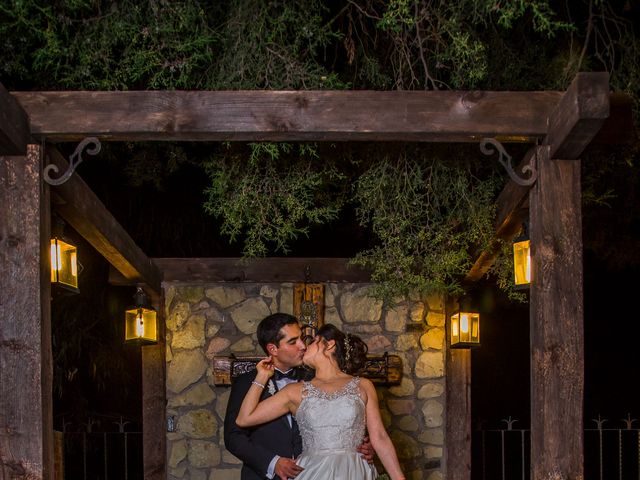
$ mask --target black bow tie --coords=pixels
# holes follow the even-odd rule
[[[275,370],[274,378],[275,380],[276,381],[287,378],[287,379],[291,379],[295,380],[299,379],[297,377],[296,370],[292,368],[286,372],[282,372],[278,370]]]

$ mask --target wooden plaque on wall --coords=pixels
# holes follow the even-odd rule
[[[374,356],[372,355],[367,356],[367,360],[364,367],[356,375],[370,379],[375,385],[396,385],[400,384],[402,377],[402,361],[400,357],[396,355],[390,355],[385,352],[383,355]],[[212,362],[214,382],[216,386],[227,386],[231,385],[232,379],[239,375],[255,369],[255,364],[264,357],[250,356],[237,357],[232,355],[230,356],[218,356],[214,357]]]

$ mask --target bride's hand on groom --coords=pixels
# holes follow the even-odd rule
[[[282,480],[286,480],[289,478],[294,478],[305,469],[297,465],[293,459],[281,457],[277,461],[274,470],[276,475]]]
[[[274,365],[270,355],[257,363],[256,368],[257,369],[256,380],[264,384],[274,375]]]

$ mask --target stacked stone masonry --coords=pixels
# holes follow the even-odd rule
[[[277,312],[293,313],[293,284],[227,284],[192,285],[164,284],[167,334],[167,417],[174,417],[175,431],[167,433],[167,467],[169,480],[234,480],[240,478],[241,462],[225,449],[223,426],[230,387],[215,387],[210,360],[217,355],[263,355],[256,337],[257,323],[267,315]],[[444,478],[445,334],[444,301],[436,296],[423,300],[400,301],[392,309],[368,295],[370,284],[325,284],[325,323],[332,323],[347,332],[359,335],[368,345],[370,353],[379,354],[386,352],[400,356],[403,362],[403,379],[399,386],[377,388],[383,420],[396,448],[407,479],[440,480]]]

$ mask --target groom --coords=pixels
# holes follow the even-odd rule
[[[237,415],[244,397],[256,375],[256,370],[239,376],[234,379],[225,417],[224,436],[226,448],[243,462],[241,480],[273,479],[278,477],[282,480],[296,477],[303,469],[296,464],[294,458],[301,454],[302,446],[300,434],[296,423],[290,414],[265,424],[249,429],[240,428],[236,424]],[[257,330],[258,341],[266,354],[271,356],[276,372],[262,393],[261,400],[284,388],[287,383],[298,381],[304,373],[300,368],[306,347],[302,339],[302,333],[296,317],[283,313],[277,313],[266,317],[259,324]]]

